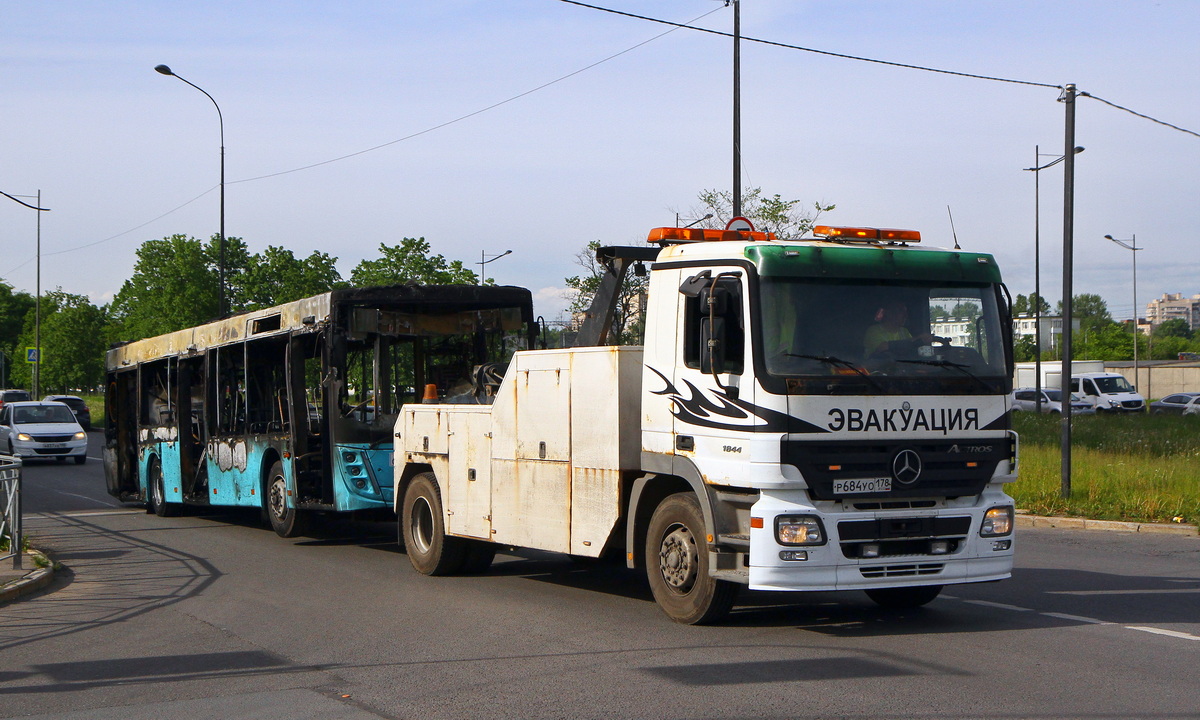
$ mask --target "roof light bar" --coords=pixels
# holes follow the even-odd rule
[[[893,229],[886,229],[862,227],[838,227],[821,225],[813,228],[813,232],[815,236],[846,241],[874,241],[916,243],[921,241],[920,231]]]
[[[650,230],[647,241],[653,243],[681,243],[725,241],[734,242],[744,242],[771,241],[775,240],[775,235],[769,232],[694,228],[661,227]]]

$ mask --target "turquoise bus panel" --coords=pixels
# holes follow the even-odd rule
[[[365,443],[343,443],[335,446],[334,483],[335,504],[338,510],[356,510],[385,507],[392,508],[393,484],[393,446],[389,444],[374,447]]]
[[[164,441],[142,446],[139,459],[139,488],[143,498],[150,499],[149,481],[151,461],[157,459],[160,463],[163,479],[164,501],[174,503],[179,503],[183,502],[179,452],[177,443]]]

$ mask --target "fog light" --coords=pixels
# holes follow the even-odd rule
[[[1012,541],[1009,539],[1003,540],[993,541],[992,545],[993,551],[1005,551],[1010,549]]]
[[[947,554],[950,550],[950,542],[945,540],[935,540],[930,542],[929,553],[934,555]]]
[[[351,452],[344,452],[342,455],[343,461],[348,464],[356,462],[356,457],[355,453]]]
[[[780,551],[779,556],[781,560],[788,561],[805,561],[808,559],[808,555],[807,551],[787,550]]]
[[[362,474],[362,468],[356,465],[351,467],[350,467],[349,471],[352,476],[358,476]]]
[[[363,489],[367,486],[365,480],[360,478],[360,479],[355,480],[355,486],[359,489]]]
[[[863,544],[860,547],[859,557],[864,558],[877,558],[880,554],[880,546],[877,544]]]

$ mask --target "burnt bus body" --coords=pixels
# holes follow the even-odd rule
[[[533,323],[530,291],[514,286],[400,286],[342,289],[159,336],[116,346],[107,353],[105,469],[108,492],[124,502],[143,502],[157,514],[170,515],[182,505],[261,507],[277,533],[287,537],[301,533],[314,512],[388,511],[392,504],[392,428],[401,404],[421,401],[428,385],[457,402],[480,399],[490,391],[489,379],[514,350],[530,346]]]

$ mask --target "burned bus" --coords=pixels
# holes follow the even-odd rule
[[[393,427],[401,405],[429,398],[486,402],[513,350],[531,347],[534,329],[530,291],[520,287],[406,285],[336,290],[270,308],[240,314],[192,328],[114,346],[106,355],[106,421],[104,459],[108,493],[123,501],[141,503],[160,516],[173,515],[184,505],[258,507],[277,534],[286,538],[302,534],[316,514],[364,511],[392,512]]]

